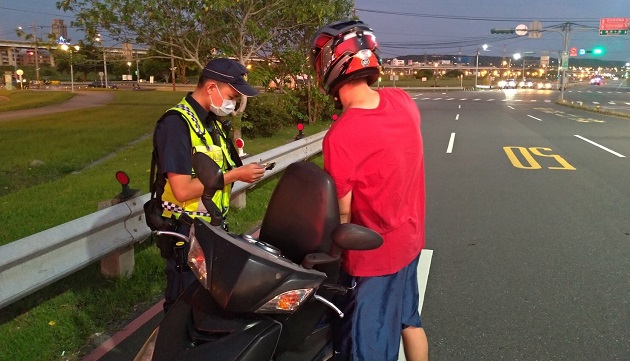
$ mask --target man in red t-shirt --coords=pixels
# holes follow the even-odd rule
[[[343,268],[351,276],[356,287],[350,294],[345,310],[349,310],[348,320],[335,329],[344,335],[335,344],[335,360],[379,360],[397,360],[401,333],[407,361],[428,360],[428,345],[418,312],[419,296],[417,281],[418,256],[424,245],[425,198],[423,144],[420,128],[420,114],[414,101],[402,90],[393,88],[374,90],[369,87],[379,76],[380,56],[372,30],[360,21],[340,21],[322,28],[313,39],[311,62],[315,68],[321,90],[335,99],[337,107],[344,109],[343,115],[333,124],[323,142],[324,166],[333,178],[336,186],[342,223],[351,222],[367,227],[379,233],[385,240],[380,248],[368,251],[344,251]]]

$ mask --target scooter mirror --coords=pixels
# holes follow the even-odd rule
[[[192,164],[198,179],[203,184],[204,188],[201,200],[206,209],[211,215],[211,224],[215,226],[221,225],[222,221],[222,216],[221,212],[217,206],[212,200],[215,192],[224,188],[224,178],[222,170],[216,162],[206,154],[197,152],[192,155]]]
[[[383,242],[382,237],[376,232],[365,227],[349,223],[344,223],[335,228],[331,235],[332,241],[340,248],[348,250],[368,250],[375,249],[381,246]]]
[[[192,159],[192,164],[198,179],[200,180],[204,187],[204,194],[208,194],[212,197],[213,194],[224,187],[224,181],[223,172],[215,161],[207,155],[203,153],[198,152],[193,154]]]

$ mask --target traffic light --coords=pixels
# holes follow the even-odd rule
[[[500,29],[492,28],[491,30],[491,34],[515,34],[515,29]]]
[[[600,56],[604,54],[605,50],[603,47],[596,47],[592,49],[592,54],[596,56]]]

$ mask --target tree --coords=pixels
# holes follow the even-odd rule
[[[72,25],[84,29],[88,39],[93,39],[99,31],[104,31],[116,41],[148,45],[159,56],[166,59],[173,58],[181,62],[177,66],[181,79],[186,63],[202,68],[210,58],[221,56],[233,57],[245,65],[268,54],[277,58],[289,51],[304,51],[309,37],[317,27],[327,21],[347,16],[353,3],[351,0],[318,0],[306,1],[284,0],[118,0],[62,0],[57,2],[57,8],[76,14]],[[247,103],[244,96],[236,113],[242,114]],[[241,135],[237,120],[234,124],[236,136]],[[302,52],[302,61],[306,53]]]

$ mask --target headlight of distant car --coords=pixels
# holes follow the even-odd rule
[[[498,86],[502,88],[506,86],[507,82],[503,80],[502,80],[498,82]]]

